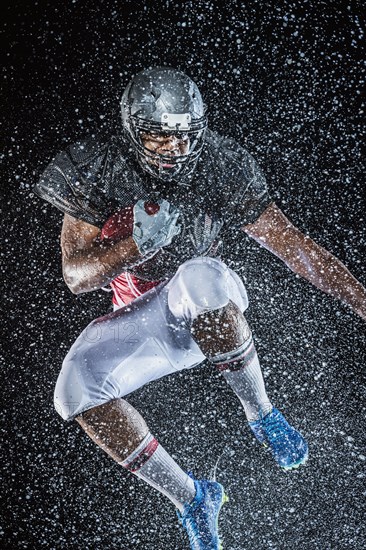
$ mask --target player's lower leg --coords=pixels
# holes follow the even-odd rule
[[[193,335],[203,352],[210,360],[219,369],[242,403],[246,416],[249,422],[255,421],[264,416],[272,410],[272,405],[267,395],[260,366],[248,324],[243,314],[232,301],[228,305],[218,310],[199,315],[193,322],[192,329]]]
[[[118,463],[165,495],[174,503],[178,510],[178,516],[187,532],[192,550],[219,550],[220,546],[218,535],[218,516],[222,505],[226,499],[222,485],[214,481],[194,479],[192,475],[185,473],[151,434],[143,418],[132,406],[122,399],[117,399],[86,411],[76,419],[90,437]]]
[[[267,396],[259,361],[248,324],[240,310],[232,301],[228,305],[218,310],[199,315],[192,323],[192,332],[194,337],[207,357],[219,369],[242,403],[249,424],[257,439],[263,444],[269,447],[276,461],[281,467],[290,469],[298,466],[306,461],[308,451],[306,442],[298,432],[288,424],[281,413],[273,407]]]
[[[124,400],[116,399],[85,412],[76,419],[90,437],[118,463],[168,497],[179,510],[183,510],[185,504],[190,502],[194,499],[196,492],[194,482],[179,466],[151,434],[144,420],[137,410]]]

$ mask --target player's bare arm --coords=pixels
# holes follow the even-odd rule
[[[275,204],[271,203],[254,224],[247,225],[242,228],[246,233],[271,252],[283,260],[292,271],[306,279],[326,293],[345,302],[362,318],[366,320],[366,290],[363,286],[349,271],[342,262],[295,227]]]
[[[171,243],[172,239],[180,232],[180,226],[178,222],[179,211],[164,200],[157,200],[156,204],[141,199],[132,206],[121,209],[110,216],[101,230],[97,227],[81,220],[76,219],[66,214],[64,220],[61,239],[64,278],[70,289],[76,294],[95,290],[109,283],[124,270],[144,258],[152,257],[158,250]]]
[[[137,260],[140,256],[139,250],[132,236],[120,241],[104,243],[100,241],[101,230],[97,227],[69,215],[65,213],[61,236],[63,273],[65,281],[70,290],[75,294],[96,290],[106,285],[129,265]]]

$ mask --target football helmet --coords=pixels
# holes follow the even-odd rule
[[[168,67],[154,67],[144,70],[134,76],[125,89],[120,103],[123,126],[126,133],[136,152],[138,160],[143,169],[158,178],[167,181],[178,180],[192,172],[202,151],[207,124],[206,107],[196,84],[186,75],[181,71]],[[146,137],[157,137],[161,140],[165,136],[168,142],[170,136],[175,136],[175,142],[186,144],[181,149],[177,148],[173,151],[163,150],[159,153],[155,150],[147,148],[144,144]]]

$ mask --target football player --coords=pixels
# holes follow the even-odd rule
[[[280,467],[290,470],[304,464],[308,455],[307,443],[274,406],[267,395],[252,335],[244,314],[248,304],[246,290],[240,277],[220,260],[220,242],[230,233],[243,231],[285,262],[290,269],[324,291],[342,300],[365,320],[366,316],[366,291],[341,262],[294,227],[268,195],[264,177],[252,156],[239,144],[208,129],[206,108],[196,84],[183,72],[167,67],[153,67],[133,76],[121,98],[122,132],[103,143],[90,139],[70,146],[50,163],[35,188],[36,193],[65,212],[61,238],[64,280],[74,294],[88,292],[109,286],[113,289],[114,312],[92,322],[74,343],[65,359],[55,388],[55,407],[65,420],[76,419],[89,436],[117,462],[167,496],[175,505],[193,549],[219,549],[217,518],[225,496],[223,487],[216,481],[197,479],[179,466],[150,431],[142,415],[127,402],[126,396],[147,383],[180,370],[197,366],[207,359],[220,371],[240,400],[251,428],[259,442],[267,446]]]

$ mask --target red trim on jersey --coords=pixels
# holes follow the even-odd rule
[[[114,279],[110,284],[113,290],[113,304],[120,306],[127,305],[135,299],[158,285],[162,281],[146,281],[142,280],[128,272],[124,272]]]

